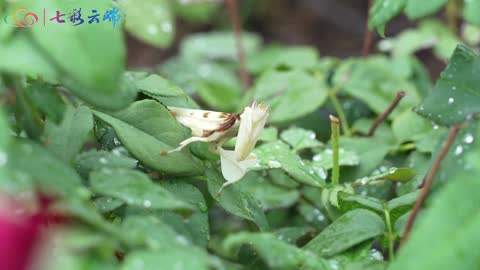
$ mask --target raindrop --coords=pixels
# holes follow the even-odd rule
[[[281,168],[281,163],[276,160],[271,160],[269,161],[268,162],[268,166],[271,168]]]
[[[454,98],[452,97],[451,96],[448,100],[448,104],[453,104],[454,102]]]
[[[465,143],[470,144],[474,141],[474,136],[471,134],[469,133],[465,136],[464,141]]]
[[[103,157],[99,159],[99,162],[103,164],[106,164],[107,163],[107,159]]]
[[[158,27],[156,25],[152,24],[151,24],[147,26],[147,30],[148,34],[153,35],[157,34],[158,32]]]
[[[143,202],[143,206],[147,208],[151,207],[152,203],[150,202],[152,201],[146,200]]]
[[[0,152],[0,166],[4,166],[6,165],[8,161],[8,157],[6,153],[4,152]]]
[[[313,140],[314,138],[315,140],[316,136],[314,133],[310,133],[309,138]]]
[[[316,155],[313,157],[313,161],[321,161],[322,160],[322,156],[320,155]]]
[[[454,152],[456,156],[461,155],[463,152],[463,147],[460,145],[458,145],[455,149],[455,150]]]

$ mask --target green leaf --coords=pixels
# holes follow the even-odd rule
[[[43,130],[43,124],[40,111],[35,106],[29,96],[26,95],[25,90],[19,83],[16,88],[15,116],[16,118],[17,124],[20,128],[20,132],[23,128],[28,136],[28,137],[34,140],[39,141]]]
[[[134,169],[137,165],[137,161],[129,157],[123,155],[121,150],[117,148],[111,152],[91,150],[92,151],[83,152],[76,156],[75,161],[75,166],[78,172],[82,175],[87,175],[92,171],[96,171],[106,169],[114,170],[115,169]]]
[[[181,141],[187,138],[186,130],[178,124],[168,112],[166,108],[157,102],[150,100],[146,100],[133,103],[127,110],[110,115],[97,111],[93,111],[95,115],[112,126],[120,140],[133,156],[150,167],[168,174],[183,175],[200,175],[203,171],[203,167],[199,160],[195,158],[185,150],[184,151],[167,155],[161,155],[162,151],[173,149],[177,147]]]
[[[478,210],[480,198],[477,194],[480,187],[479,177],[480,173],[478,166],[468,171],[460,170],[450,183],[433,198],[432,204],[426,211],[420,220],[416,223],[408,240],[399,253],[397,258],[391,265],[389,269],[393,270],[402,269],[450,269],[454,268],[461,269],[474,269],[478,266],[479,250],[472,247],[472,243],[480,241],[478,230],[480,223],[480,216]],[[479,152],[475,151],[468,157],[474,165],[480,161]]]
[[[410,19],[416,19],[421,17],[430,15],[436,12],[444,6],[448,1],[449,0],[431,0],[427,1],[417,0],[407,0],[405,11],[407,15]]]
[[[331,149],[325,149],[324,151],[314,156],[312,164],[320,167],[327,170],[333,168],[333,153]],[[359,156],[355,152],[344,150],[342,147],[339,151],[339,166],[357,166],[360,162]]]
[[[287,144],[280,141],[268,143],[262,145],[255,150],[259,163],[262,168],[281,169],[284,171],[295,180],[301,183],[317,187],[324,186],[324,181],[320,177],[316,176],[314,170],[304,163],[300,157],[291,150]]]
[[[141,269],[150,270],[159,269],[173,269],[196,270],[209,270],[209,264],[207,258],[206,258],[197,252],[192,252],[192,250],[187,250],[179,248],[167,248],[160,251],[137,250],[128,254],[120,269],[125,270],[139,269],[139,265],[141,265]]]
[[[259,200],[264,210],[267,210],[277,208],[286,208],[294,204],[300,198],[300,193],[296,190],[290,190],[280,187],[276,186],[269,182],[267,178],[262,176],[258,173],[254,172],[250,172],[237,184],[243,192],[247,194],[251,194],[255,198]]]
[[[280,138],[284,141],[291,145],[294,151],[298,151],[307,148],[311,148],[315,147],[322,146],[322,143],[316,139],[316,134],[312,131],[301,128],[295,127],[291,127],[281,133]]]
[[[161,186],[152,182],[145,174],[132,170],[105,170],[98,172],[93,172],[90,177],[90,182],[92,190],[99,194],[122,200],[129,205],[151,209],[192,211],[194,208],[165,189]]]
[[[275,235],[268,233],[252,233],[242,232],[228,237],[224,242],[224,248],[227,249],[231,253],[238,253],[238,251],[243,244],[249,244],[268,266],[271,269],[295,270],[300,269],[306,270],[309,269],[314,270],[329,269],[328,263],[323,259],[310,252],[300,249],[283,241],[278,239]],[[283,254],[286,256],[278,256]]]
[[[384,203],[380,200],[376,198],[372,197],[358,195],[342,192],[338,194],[338,200],[339,208],[341,212],[346,213],[355,209],[360,209],[358,208],[369,210],[383,216],[384,208]]]
[[[145,94],[159,101],[163,104],[167,106],[172,106],[188,108],[197,109],[199,108],[197,104],[179,87],[173,83],[156,74],[152,74],[135,81],[136,87]],[[133,76],[137,73],[131,73]]]
[[[75,156],[81,149],[87,138],[89,133],[93,130],[93,117],[91,112],[87,107],[83,106],[76,108],[68,105],[62,122],[58,126],[48,118],[45,125],[45,138],[47,142],[47,148],[59,158],[69,164],[72,163]]]
[[[125,22],[125,27],[128,32],[137,38],[148,44],[161,48],[169,47],[173,41],[175,23],[168,0],[151,0],[143,1],[141,5],[138,5],[136,1],[130,0],[120,0],[119,3],[126,15]]]
[[[315,67],[319,59],[318,53],[314,48],[306,47],[290,47],[275,45],[266,47],[259,51],[249,56],[247,61],[248,69],[255,74],[259,74],[264,71],[269,69],[281,67],[287,67],[297,69],[309,69]]]
[[[386,24],[395,17],[402,11],[406,4],[406,0],[375,0],[373,5],[370,11],[370,18],[368,24],[369,29],[377,28],[380,34],[380,35],[384,36],[384,29]]]
[[[391,223],[394,224],[398,218],[399,218],[406,213],[411,210],[412,207],[415,203],[420,193],[420,190],[417,190],[417,191],[407,194],[404,195],[391,200],[386,204],[387,208],[390,213]]]
[[[45,192],[57,194],[67,198],[83,198],[88,197],[89,193],[83,186],[81,179],[72,168],[68,167],[63,161],[54,156],[48,151],[40,145],[23,140],[16,140],[10,145],[8,153],[8,166],[12,173],[12,177],[11,184],[19,185],[20,190],[17,192],[29,190],[36,188]],[[22,183],[28,184],[22,187]]]
[[[267,230],[269,226],[261,205],[255,198],[243,192],[235,185],[228,185],[222,192],[220,197],[217,193],[224,182],[224,180],[220,173],[213,169],[206,170],[206,175],[208,183],[208,190],[211,195],[225,210],[237,216],[254,222],[261,231]]]
[[[36,107],[55,123],[58,124],[60,123],[63,117],[65,110],[65,104],[61,98],[52,86],[44,83],[35,82],[29,85],[25,91],[25,93],[29,98],[35,107]]]
[[[303,248],[309,251],[314,252],[323,256],[332,256],[364,241],[378,236],[383,234],[385,227],[383,220],[376,214],[370,211],[362,209],[357,209],[348,212],[337,219],[318,235]]]
[[[480,15],[480,1],[478,0],[466,0],[463,9],[463,15],[466,21],[471,23],[477,26],[480,26],[480,19],[478,15],[479,13]]]
[[[221,60],[219,59],[233,60],[237,58],[237,51],[236,44],[233,32],[209,32],[207,33],[193,34],[184,39],[181,45],[180,52],[182,56],[188,59],[203,60]],[[246,55],[251,54],[257,50],[261,42],[260,37],[254,34],[244,32],[242,35],[243,47]]]
[[[354,138],[342,137],[340,140],[340,145],[347,151],[353,151],[359,155],[360,163],[358,167],[354,167],[342,170],[341,179],[345,179],[345,181],[352,181],[353,179],[357,179],[369,174],[382,162],[389,151],[395,148],[395,146],[387,144],[384,139],[375,137],[371,138]]]
[[[383,176],[384,179],[396,182],[407,182],[411,180],[412,178],[416,176],[416,173],[412,170],[408,168],[391,168],[385,176]]]
[[[129,88],[123,87],[122,75],[125,64],[125,49],[123,41],[123,35],[120,27],[114,28],[112,24],[104,22],[91,24],[85,27],[73,27],[70,23],[60,24],[48,28],[36,27],[25,29],[31,35],[32,41],[47,57],[49,64],[55,67],[58,79],[79,97],[92,104],[107,109],[121,109],[133,101],[136,93]],[[72,10],[78,8],[77,2],[53,0],[48,0],[40,2],[23,1],[17,5],[28,6],[30,10],[38,12],[45,10],[50,11],[58,10],[63,11]],[[105,0],[84,0],[81,8],[85,11],[96,10],[103,12],[114,7],[112,2]],[[51,42],[54,40],[60,40],[63,42]]]
[[[176,196],[177,198],[189,203],[191,205],[197,210],[186,220],[180,220],[181,224],[180,226],[175,226],[166,218],[162,219],[168,224],[172,225],[171,227],[180,233],[185,232],[184,235],[188,234],[190,240],[199,247],[206,247],[210,239],[210,228],[208,218],[208,208],[202,193],[194,186],[192,185],[176,181],[169,181],[162,185],[165,189]],[[183,227],[181,231],[179,227]]]
[[[343,62],[339,67],[333,78],[335,85],[341,86],[344,91],[350,95],[364,102],[375,112],[379,114],[385,111],[395,98],[399,90],[404,90],[406,94],[394,111],[390,114],[389,118],[392,119],[405,110],[409,110],[414,106],[418,104],[420,100],[420,96],[414,84],[408,80],[411,72],[407,70],[402,72],[397,71],[404,69],[409,69],[409,66],[405,67],[405,63],[400,62],[395,59],[391,59],[381,56],[375,56],[365,59],[354,59]],[[399,68],[396,72],[391,73],[393,68]]]
[[[315,229],[314,228],[305,226],[306,227],[286,227],[279,229],[274,232],[277,237],[278,240],[281,240],[293,245],[296,245],[299,240],[314,233]]]
[[[417,114],[409,110],[407,110],[396,117],[393,121],[392,126],[392,130],[398,142],[402,143],[409,141],[417,141],[425,137],[429,132],[433,130],[432,124],[428,120],[421,117]]]
[[[238,101],[242,92],[242,86],[235,72],[227,67],[220,64],[203,60],[193,59],[186,59],[177,57],[169,60],[163,63],[160,68],[160,73],[179,84],[187,93],[191,95],[196,93],[209,105],[219,111],[231,111],[236,110],[239,105]]]
[[[480,80],[477,75],[480,71],[480,58],[464,46],[459,45],[455,50],[446,68],[442,73],[430,95],[426,97],[417,110],[419,114],[439,124],[448,126],[461,123],[468,119],[472,113],[480,112],[480,92],[479,90]]]
[[[11,141],[10,128],[8,124],[7,120],[4,114],[3,110],[0,110],[0,182],[4,182],[4,178],[5,180],[7,175],[8,170],[7,166],[9,157],[8,156],[8,148]],[[2,185],[0,183],[0,189]]]
[[[173,9],[176,15],[181,18],[189,22],[196,23],[207,23],[211,21],[215,16],[221,6],[221,4],[217,2],[191,2],[185,3],[174,1],[173,4]]]
[[[257,100],[262,101],[271,107],[270,112],[270,122],[275,123],[286,122],[294,120],[313,112],[325,102],[327,97],[327,87],[324,81],[316,78],[305,72],[300,70],[291,70],[285,71],[271,70],[262,74],[257,80],[253,88],[253,97]]]

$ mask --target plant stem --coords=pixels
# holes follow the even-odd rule
[[[411,214],[406,225],[403,237],[401,243],[401,247],[406,242],[410,233],[412,227],[420,209],[422,206],[429,192],[435,176],[443,160],[447,154],[450,147],[454,142],[461,127],[459,125],[451,127],[449,135],[439,154],[435,160],[431,168],[424,181],[422,190],[414,206]]]
[[[365,26],[364,38],[362,51],[362,55],[363,57],[367,57],[369,54],[371,49],[372,41],[372,37],[373,33],[370,30],[368,26],[370,18],[370,11],[373,4],[373,0],[369,0],[368,4],[367,17],[367,18]]]
[[[229,11],[232,25],[235,35],[235,39],[237,51],[237,56],[239,64],[239,73],[242,84],[246,92],[250,87],[250,81],[248,73],[246,67],[246,62],[243,44],[242,39],[242,29],[239,17],[238,15],[237,0],[226,0]]]
[[[384,214],[387,227],[388,236],[389,254],[389,259],[390,261],[394,259],[394,235],[392,229],[390,214],[386,205],[385,203],[384,210]]]
[[[398,105],[402,98],[406,95],[406,91],[399,91],[396,96],[394,100],[384,112],[378,116],[372,125],[368,133],[368,136],[373,136],[375,132],[378,127],[392,112]]]
[[[341,126],[344,134],[350,137],[352,134],[351,130],[347,121],[343,108],[340,103],[336,95],[337,90],[340,88],[336,87],[331,90],[328,93],[333,106],[337,114],[340,119]]]
[[[452,33],[456,34],[457,33],[458,13],[458,9],[457,0],[449,0],[446,7],[446,14],[448,27]]]
[[[332,177],[332,184],[337,185],[339,184],[339,132],[340,120],[331,114],[329,117],[330,118],[331,126],[331,139],[333,160]]]

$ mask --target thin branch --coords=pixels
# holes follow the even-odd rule
[[[420,209],[422,206],[429,192],[435,176],[443,160],[447,154],[451,146],[455,140],[460,129],[459,125],[451,127],[449,135],[439,154],[435,160],[429,172],[424,181],[422,190],[414,206],[405,228],[403,237],[401,241],[401,247],[406,242],[410,233],[412,227]]]
[[[373,4],[373,0],[369,0],[367,14],[367,18],[365,27],[364,38],[363,46],[362,51],[362,55],[363,57],[367,57],[369,54],[371,49],[372,43],[372,38],[373,34],[370,30],[368,26],[370,18],[370,11]]]
[[[237,51],[237,56],[239,64],[239,73],[242,84],[246,92],[250,87],[250,81],[248,73],[246,67],[246,62],[244,49],[242,39],[242,29],[239,17],[238,15],[237,0],[226,0],[229,11],[232,25],[235,35],[235,39]]]
[[[396,96],[394,100],[385,111],[376,118],[370,129],[368,133],[368,136],[372,136],[374,135],[376,130],[381,123],[387,118],[398,105],[402,98],[405,97],[406,93],[405,91],[399,91]]]
[[[344,134],[349,137],[353,136],[352,135],[352,132],[350,128],[346,117],[343,109],[340,103],[336,94],[339,88],[340,87],[334,87],[333,89],[328,92],[330,99],[331,102],[334,107],[337,114],[340,119],[341,126]]]
[[[336,117],[332,115],[329,116],[330,119],[331,125],[331,133],[332,157],[333,162],[332,173],[332,184],[337,185],[339,184],[339,138],[340,120]]]

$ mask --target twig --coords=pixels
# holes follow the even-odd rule
[[[227,0],[227,4],[229,11],[232,25],[235,35],[235,39],[237,51],[237,55],[239,64],[239,73],[242,84],[246,92],[250,87],[250,81],[248,73],[246,67],[246,62],[244,49],[242,39],[242,30],[240,20],[238,15],[237,0]]]
[[[406,95],[406,91],[399,91],[396,96],[394,100],[386,110],[376,118],[370,129],[368,133],[368,136],[373,136],[375,132],[378,127],[391,113],[398,105],[402,98]]]
[[[331,140],[333,156],[332,180],[332,184],[334,185],[338,185],[339,183],[339,132],[340,120],[331,114],[329,117],[330,118],[331,126]]]
[[[363,57],[367,57],[369,55],[372,43],[372,37],[373,33],[370,30],[368,26],[370,18],[370,11],[373,4],[373,0],[369,0],[367,14],[367,18],[365,27],[364,38],[363,46],[362,51],[362,55]]]
[[[414,206],[405,228],[403,237],[401,241],[401,247],[405,243],[408,238],[416,217],[426,198],[429,192],[435,176],[443,160],[447,154],[451,145],[452,145],[455,140],[460,129],[459,125],[451,127],[449,135],[439,154],[435,160],[431,168],[424,181],[422,190]]]
[[[338,92],[339,87],[334,88],[328,92],[330,99],[331,102],[334,107],[337,114],[340,119],[341,126],[344,134],[349,137],[352,136],[352,132],[350,128],[346,117],[344,113],[344,111],[340,103],[336,94],[337,90]]]

